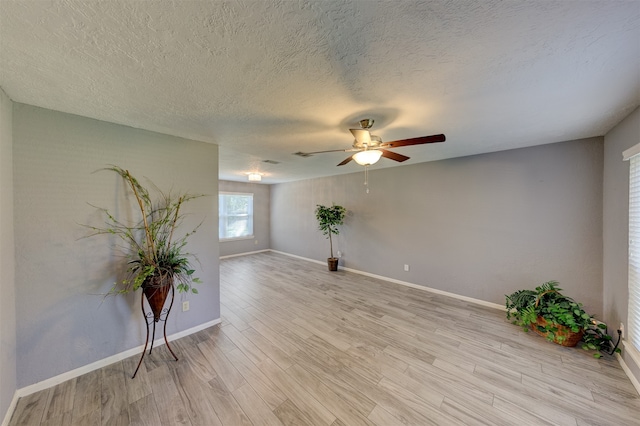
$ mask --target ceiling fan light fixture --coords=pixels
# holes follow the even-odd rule
[[[260,182],[262,179],[262,174],[260,173],[249,173],[247,174],[248,178],[248,181],[253,182]]]
[[[375,164],[379,160],[382,155],[382,151],[376,150],[367,150],[358,152],[352,156],[353,160],[360,165],[365,166]]]

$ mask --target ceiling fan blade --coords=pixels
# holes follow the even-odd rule
[[[380,149],[378,150],[382,152],[382,156],[389,159],[399,162],[407,161],[410,157],[390,151],[384,149]]]
[[[338,149],[334,150],[329,150],[310,152],[305,152],[295,153],[298,155],[304,154],[305,155],[310,155],[323,153],[336,152],[344,152],[347,150],[343,149]]]
[[[347,158],[337,165],[337,166],[341,166],[345,165],[351,161],[353,159],[351,155],[350,157]]]
[[[424,144],[442,142],[446,140],[445,134],[438,134],[436,135],[426,136],[408,139],[393,141],[384,143],[382,146],[386,148],[393,148],[405,146]]]
[[[349,129],[358,143],[362,145],[366,144],[367,145],[371,145],[371,136],[368,130],[362,129]]]
[[[312,152],[297,152],[293,154],[296,155],[303,157],[307,157],[316,154],[326,153],[337,152],[346,152],[355,151],[359,149],[355,149],[352,148],[348,149],[344,149],[328,150]]]

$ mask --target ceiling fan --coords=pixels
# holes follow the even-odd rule
[[[349,129],[355,139],[353,143],[352,148],[311,152],[296,152],[295,155],[306,157],[316,154],[334,152],[356,152],[337,165],[342,166],[353,160],[360,165],[367,166],[374,164],[382,157],[401,162],[408,160],[410,157],[385,149],[388,148],[395,148],[407,146],[443,142],[447,139],[444,134],[440,134],[393,141],[391,142],[383,142],[380,137],[370,133],[369,129],[373,126],[374,119],[364,119],[359,121],[361,129]]]

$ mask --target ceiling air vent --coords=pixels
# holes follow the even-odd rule
[[[311,154],[303,152],[297,152],[293,154],[301,157],[307,157],[311,156]]]
[[[276,164],[280,164],[280,162],[279,161],[271,160],[263,160],[262,162],[275,165]]]

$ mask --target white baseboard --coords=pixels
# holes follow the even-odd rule
[[[623,370],[630,380],[632,384],[640,396],[640,383],[629,368],[620,354],[616,353],[615,354],[615,355],[617,359]]]
[[[289,257],[295,258],[299,259],[318,264],[325,265],[327,264],[325,260],[325,262],[296,255],[271,249],[270,251],[274,253],[285,255]],[[345,268],[339,266],[338,268],[340,269],[344,269]]]
[[[260,250],[254,251],[241,253],[228,255],[218,257],[220,258],[218,259],[225,259],[234,257],[243,256],[271,251],[268,249],[262,249],[264,250]]]
[[[504,305],[494,303],[461,295],[449,292],[395,279],[362,271],[350,268],[342,267],[338,266],[340,270],[351,272],[386,281],[421,290],[458,299],[471,303],[504,311],[506,309]],[[326,264],[324,262],[295,255],[284,252],[273,250],[269,250],[272,252],[319,264]]]
[[[624,350],[625,357],[628,355],[631,360],[636,366],[636,368],[640,369],[640,353],[631,343],[624,339],[623,338],[622,343]],[[615,355],[626,374],[629,378],[639,395],[640,395],[640,383],[637,378],[633,373],[626,363],[623,358],[620,354],[616,353]]]
[[[16,407],[19,397],[16,391],[13,396],[10,406],[9,406],[2,423],[1,422],[1,426],[8,426],[11,419],[13,413]]]
[[[54,386],[79,376],[106,366],[142,352],[144,345],[139,346],[86,365],[31,385],[21,388],[16,391],[17,399]],[[220,323],[221,319],[219,318],[171,335],[166,338],[169,342],[197,332]],[[165,344],[164,338],[154,340],[153,346],[157,347]]]

